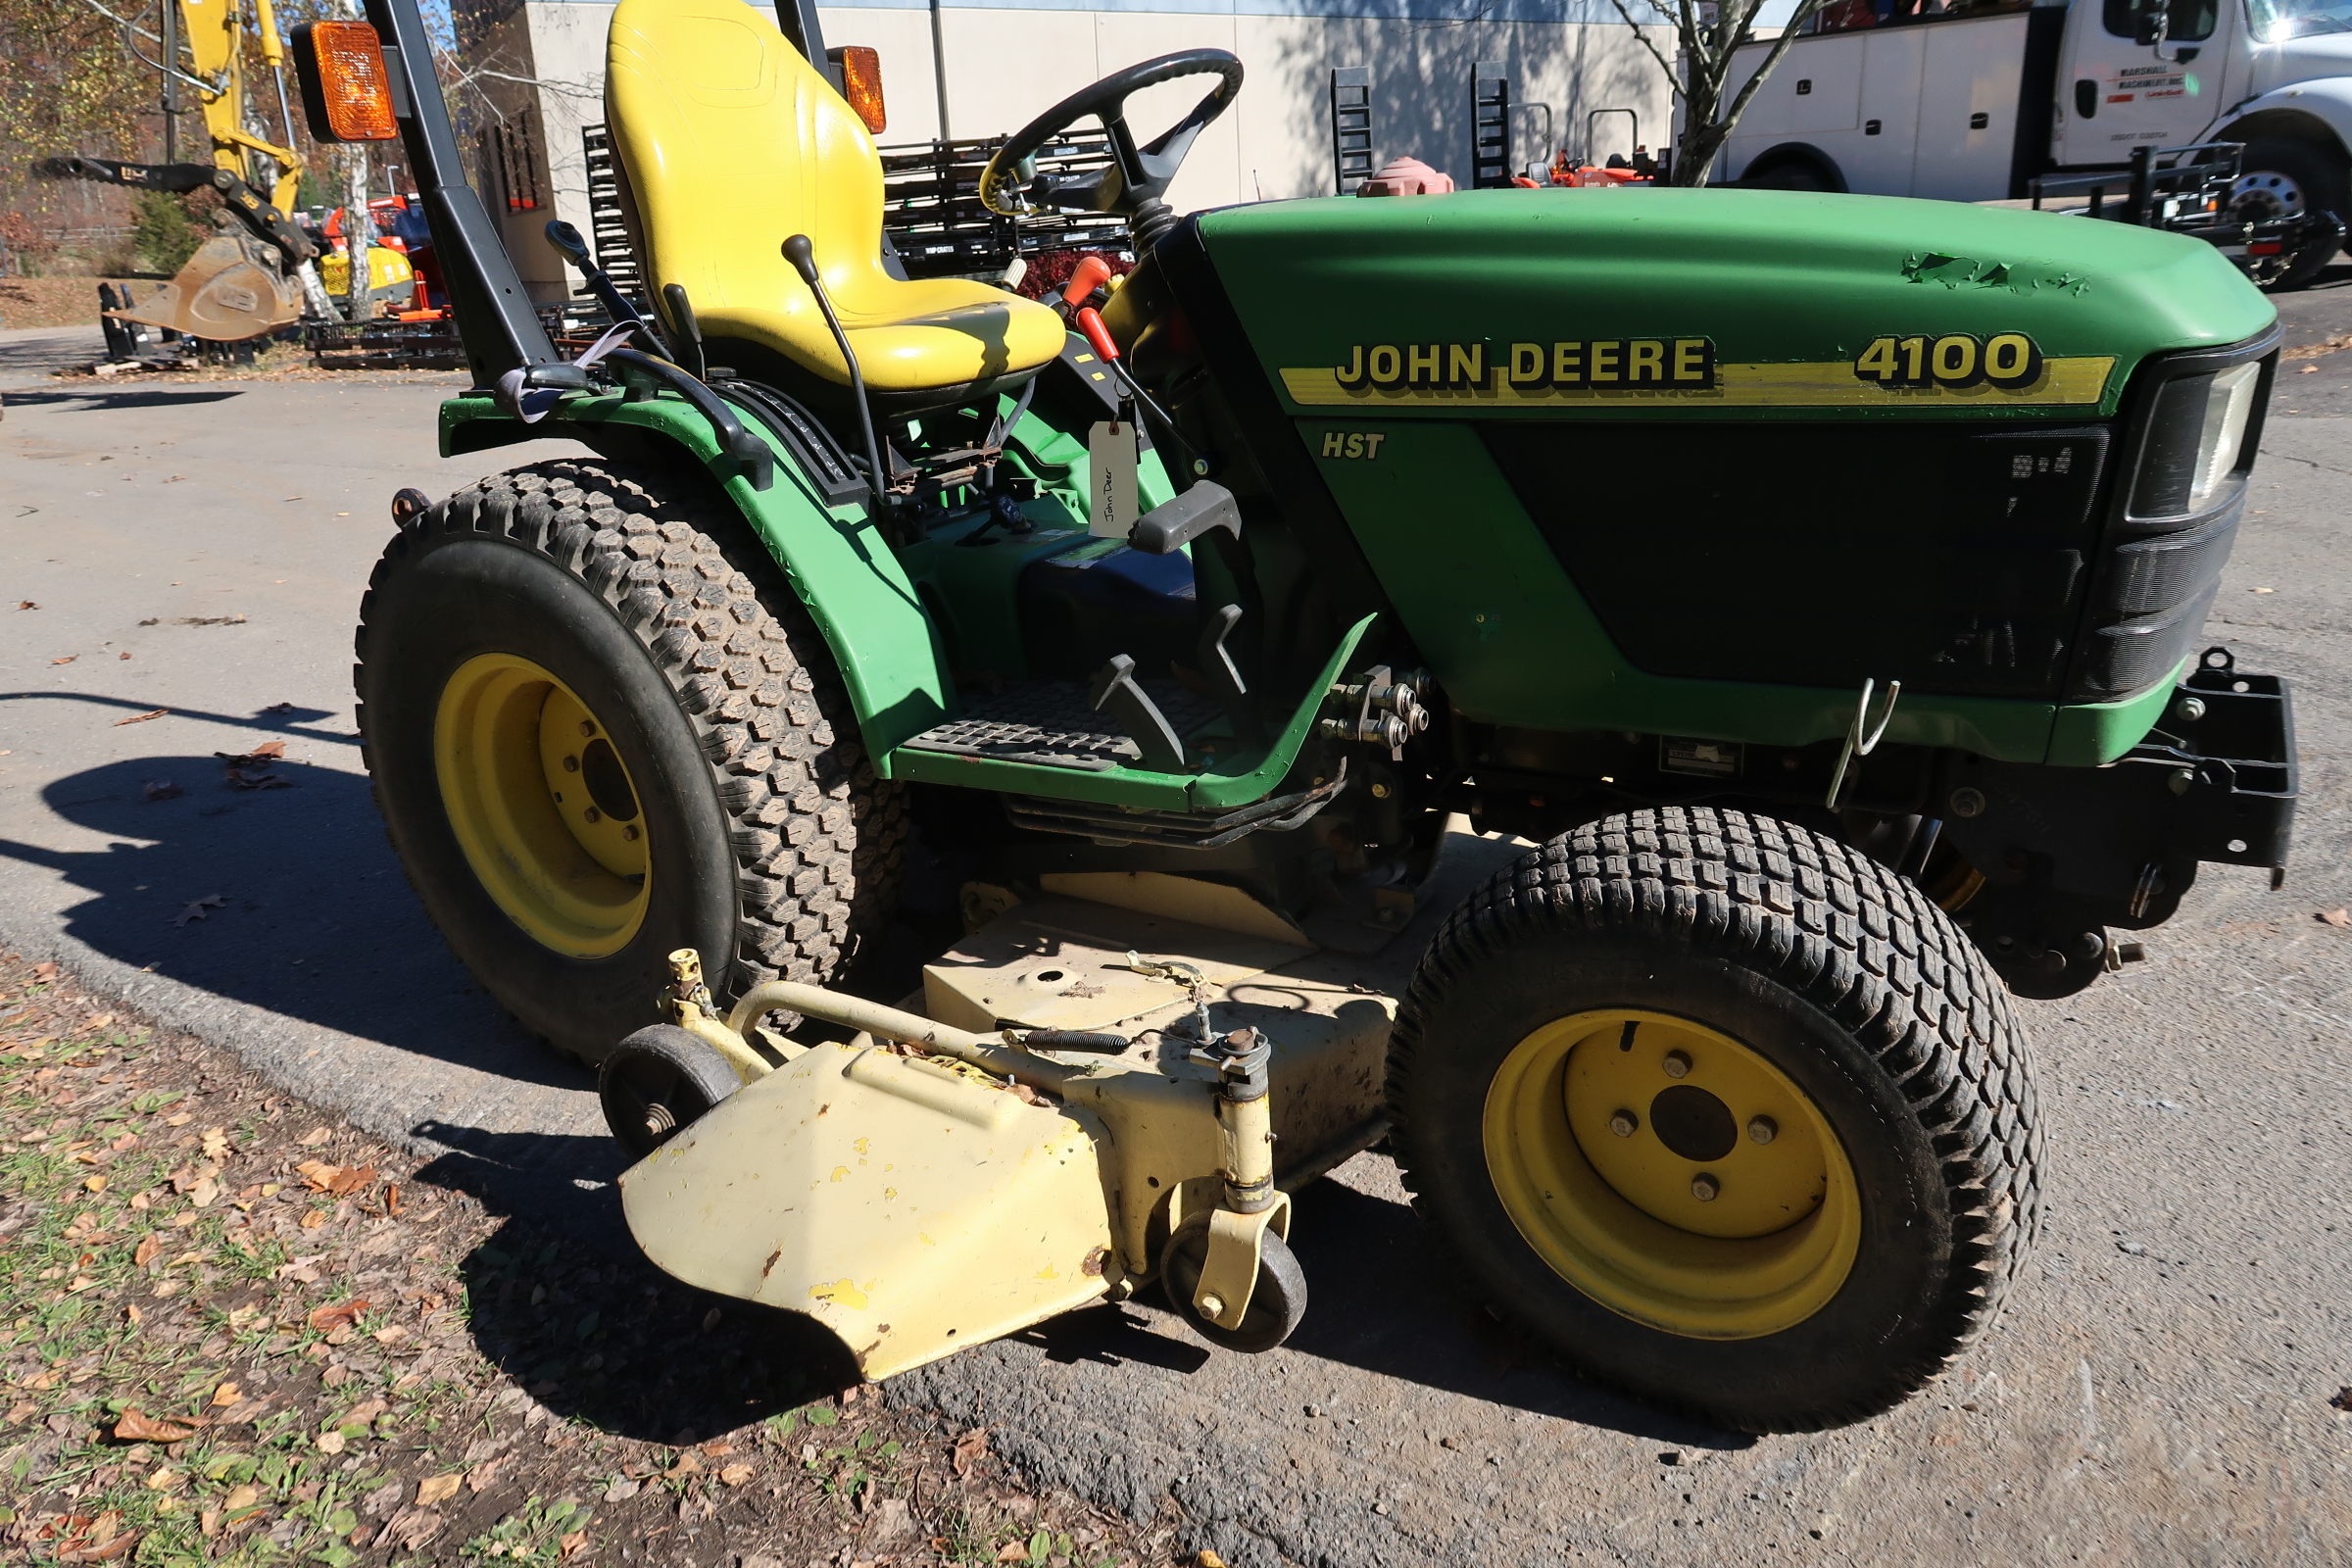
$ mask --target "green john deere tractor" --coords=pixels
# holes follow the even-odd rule
[[[550,225],[618,323],[577,363],[557,357],[463,174],[414,0],[368,0],[369,23],[318,23],[300,49],[318,134],[405,138],[476,382],[441,412],[445,453],[565,437],[598,456],[528,463],[434,503],[411,490],[364,606],[357,685],[377,801],[421,900],[482,985],[527,1026],[600,1070],[633,1234],[682,1280],[815,1317],[869,1378],[1150,1285],[1214,1344],[1269,1349],[1305,1310],[1289,1194],[1384,1136],[1469,1290],[1600,1381],[1759,1431],[1848,1421],[1899,1402],[1985,1332],[2037,1227],[2039,1127],[2013,997],[2060,998],[2134,957],[2206,863],[2282,867],[2297,785],[2286,689],[2197,641],[2239,517],[2279,343],[2271,306],[2208,246],[2156,231],[1919,201],[1756,191],[1505,191],[1270,202],[1179,218],[1162,198],[1187,147],[1240,91],[1239,62],[1198,49],[1116,73],[1008,139],[982,178],[985,201],[1125,217],[1133,270],[1090,263],[1043,304],[983,280],[906,277],[882,240],[882,187],[855,57],[834,75],[805,6],[776,26],[736,0],[622,0],[611,24],[607,112],[648,302],[622,299],[564,224]],[[897,1004],[852,993],[917,862],[963,913]],[[1139,145],[1122,111],[1129,94],[1184,76],[1206,93],[1171,131]],[[1108,130],[1108,169],[1038,178],[1032,157],[1081,121]],[[1446,912],[1435,892],[1495,834],[1532,842]]]

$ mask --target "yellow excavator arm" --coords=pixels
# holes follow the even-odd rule
[[[194,74],[208,85],[196,89],[213,148],[213,164],[259,187],[268,184],[272,205],[290,220],[294,216],[302,171],[299,153],[251,133],[242,124],[241,108],[245,101],[243,37],[249,0],[177,0]],[[265,62],[278,77],[278,96],[282,114],[285,104],[282,76],[284,50],[270,0],[251,0],[251,10]],[[276,165],[273,174],[249,166],[248,154],[259,154]]]

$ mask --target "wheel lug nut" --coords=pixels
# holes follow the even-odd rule
[[[599,822],[602,818],[602,814],[595,807],[589,807],[584,813],[585,820],[591,823]]]
[[[1226,1306],[1218,1296],[1212,1294],[1202,1298],[1198,1304],[1200,1312],[1211,1319],[1221,1316]]]
[[[564,760],[564,769],[568,772],[577,772],[580,764],[577,756],[566,756]]]
[[[1701,1202],[1713,1201],[1720,1194],[1720,1182],[1711,1174],[1702,1172],[1693,1177],[1690,1184],[1690,1190],[1694,1198]]]
[[[638,830],[633,824],[622,827],[622,836],[625,841],[634,842],[639,836]],[[1768,1141],[1763,1138],[1758,1141]]]
[[[596,732],[594,722],[584,720],[579,723],[578,728],[580,735],[584,738],[593,737]]]
[[[1633,1110],[1620,1108],[1613,1113],[1608,1122],[1609,1130],[1619,1138],[1631,1137],[1639,1128],[1639,1121]]]
[[[1763,1145],[1772,1143],[1778,1135],[1777,1122],[1771,1116],[1759,1115],[1751,1119],[1746,1128],[1749,1139],[1756,1144]]]
[[[1685,1077],[1690,1070],[1692,1064],[1690,1055],[1679,1050],[1668,1052],[1662,1063],[1666,1076],[1678,1079]]]

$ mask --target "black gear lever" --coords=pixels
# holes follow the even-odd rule
[[[659,354],[674,360],[667,342],[651,322],[620,293],[608,274],[596,262],[586,241],[574,225],[561,220],[551,220],[545,226],[544,234],[551,246],[580,271],[590,288],[615,322],[633,324]]]
[[[887,471],[882,465],[860,368],[825,289],[813,257],[813,245],[806,234],[795,234],[783,241],[782,254],[809,288],[844,359],[858,411],[868,466],[869,484],[876,511],[876,520],[887,528],[892,510],[887,484]]]

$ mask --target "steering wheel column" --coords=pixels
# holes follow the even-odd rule
[[[1017,217],[1044,209],[1115,214],[1126,218],[1139,261],[1177,223],[1178,217],[1162,198],[1200,133],[1237,98],[1243,79],[1242,62],[1226,51],[1202,48],[1167,55],[1117,72],[1044,112],[1004,143],[981,174],[980,193],[984,206],[1001,216]],[[1220,82],[1172,127],[1149,143],[1138,144],[1125,117],[1127,99],[1140,90],[1191,75],[1215,75]],[[1033,160],[1044,147],[1089,116],[1100,121],[1108,138],[1111,166],[1079,178],[1039,180]]]

